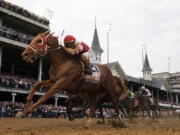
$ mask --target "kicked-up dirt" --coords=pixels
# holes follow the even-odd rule
[[[70,121],[66,119],[60,118],[55,119],[39,118],[25,118],[23,119],[19,118],[0,118],[0,135],[180,135],[180,118],[175,118],[153,119],[142,119],[126,120],[122,120],[125,127],[121,128],[115,126],[114,121],[115,120],[106,120],[106,125],[98,124],[102,121],[98,119],[94,119],[93,122],[92,127],[89,129],[85,129],[84,126],[86,119],[77,119],[74,121]]]

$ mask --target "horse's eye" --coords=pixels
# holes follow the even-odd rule
[[[42,43],[42,41],[43,40],[39,39],[38,38],[37,43]]]

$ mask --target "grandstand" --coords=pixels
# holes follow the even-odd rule
[[[50,63],[47,58],[41,59],[32,64],[23,62],[21,58],[21,53],[27,46],[31,39],[39,33],[47,31],[49,28],[49,20],[43,17],[40,17],[29,11],[21,7],[12,4],[5,1],[0,1],[0,74],[0,100],[3,101],[24,102],[28,92],[31,88],[32,84],[39,80],[46,79],[48,76],[47,72],[49,68]],[[67,96],[61,92],[60,94],[56,94],[56,96],[48,101],[48,103],[57,103],[58,99],[63,103]],[[40,89],[36,93],[35,100],[41,95],[43,94],[44,89]]]

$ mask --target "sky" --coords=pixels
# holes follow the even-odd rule
[[[169,70],[171,73],[180,72],[180,5],[180,0],[5,0],[18,5],[39,15],[48,17],[48,13],[47,10],[53,12],[50,22],[50,27],[51,31],[60,36],[63,30],[65,31],[64,35],[70,34],[75,36],[78,40],[86,42],[91,47],[95,25],[95,16],[96,18],[96,22],[99,39],[101,47],[104,51],[102,55],[102,63],[107,63],[107,34],[106,25],[111,23],[111,31],[109,31],[109,56],[110,62],[118,61],[126,74],[136,77],[142,77],[142,62],[143,54],[147,53],[151,68],[153,69],[152,73],[168,72]],[[170,61],[167,60],[169,56]],[[170,68],[167,68],[169,64]]]

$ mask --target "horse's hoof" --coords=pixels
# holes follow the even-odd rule
[[[91,123],[92,119],[90,118],[88,118],[87,122],[86,122],[84,127],[85,129],[89,129],[91,127]]]
[[[84,126],[85,129],[90,129],[90,124],[88,123],[87,122]]]
[[[76,119],[73,117],[69,117],[67,118],[71,121],[74,121]]]
[[[85,129],[89,129],[89,126],[85,125],[84,127]]]
[[[19,112],[14,116],[17,118],[25,118],[26,116],[23,112]]]
[[[99,121],[98,119],[97,124],[105,125],[105,122],[103,121]]]

